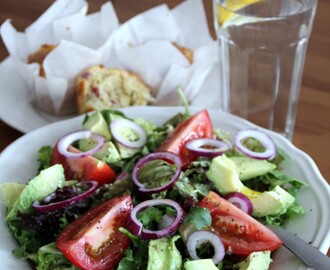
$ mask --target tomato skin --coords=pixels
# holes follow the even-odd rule
[[[185,170],[192,161],[196,160],[198,156],[193,154],[186,148],[185,144],[189,141],[194,139],[205,138],[213,138],[213,126],[208,112],[205,108],[184,121],[177,126],[174,131],[170,134],[168,138],[163,141],[156,151],[167,151],[176,154],[181,158],[182,166]]]
[[[67,226],[61,233],[56,242],[57,247],[69,261],[81,269],[88,270],[93,270],[114,269],[117,265],[123,256],[123,252],[130,244],[130,239],[125,235],[119,231],[119,227],[124,227],[126,218],[133,209],[131,196],[127,195],[126,196],[118,197],[106,201],[92,209]]]
[[[263,251],[268,250],[273,251],[282,245],[282,241],[269,229],[259,222],[214,192],[211,192],[199,202],[198,206],[206,208],[210,211],[212,218],[212,228],[218,233],[226,248],[231,247],[232,254],[243,255],[248,255],[253,252],[258,251]]]
[[[85,181],[94,180],[98,182],[99,184],[110,183],[114,181],[116,177],[116,175],[112,168],[104,162],[97,159],[91,156],[87,156],[82,158],[75,159],[71,159],[66,157],[59,152],[56,144],[53,150],[51,161],[51,165],[58,164],[62,164],[64,170],[65,178],[68,180],[81,180]],[[71,152],[79,152],[79,150],[71,146],[67,149]]]

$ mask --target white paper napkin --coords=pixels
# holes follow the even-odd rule
[[[76,112],[75,94],[75,81],[78,74],[83,70],[95,64],[102,64],[108,67],[122,68],[135,72],[150,87],[152,94],[156,99],[156,105],[181,105],[175,89],[180,85],[191,105],[217,108],[220,101],[218,75],[218,46],[209,33],[207,22],[202,0],[186,0],[171,10],[164,4],[137,15],[123,24],[119,25],[117,16],[111,2],[104,3],[99,12],[87,15],[88,6],[85,0],[57,0],[47,11],[23,32],[17,32],[8,19],[1,25],[0,33],[11,57],[15,59],[17,69],[25,81],[30,92],[31,101],[42,110],[57,115],[64,115]],[[27,56],[37,51],[42,44],[57,44],[56,48],[49,53],[43,62],[46,78],[39,76],[39,64],[27,64]],[[192,50],[194,58],[191,64],[173,43]]]
[[[218,108],[219,90],[218,73],[216,72],[218,60],[218,48],[217,44],[210,35],[202,0],[187,0],[171,10],[165,5],[157,6],[134,17],[119,27],[112,38],[113,53],[105,60],[106,66],[116,65],[131,70],[139,75],[152,90],[152,94],[156,97],[156,105],[177,105],[181,104],[176,91],[178,85],[182,88],[189,102],[197,106],[206,106],[210,108]],[[173,44],[174,43],[194,51],[194,59],[192,65]],[[206,90],[205,85],[214,85]],[[204,94],[209,98],[203,99]]]

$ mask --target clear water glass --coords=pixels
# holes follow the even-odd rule
[[[220,48],[220,57],[221,109],[244,118],[256,124],[279,133],[292,141],[298,101],[308,40],[310,36],[317,3],[317,0],[214,0],[214,16],[215,26]]]

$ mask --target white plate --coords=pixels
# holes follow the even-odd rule
[[[57,121],[64,120],[71,116],[54,116],[44,113],[33,106],[30,100],[31,100],[27,86],[15,67],[13,59],[8,57],[0,65],[0,119],[12,127],[24,133],[27,133],[38,128]]]
[[[302,204],[306,211],[305,215],[292,221],[287,227],[288,230],[296,234],[326,254],[329,247],[330,241],[329,223],[330,219],[330,213],[329,209],[330,201],[330,189],[327,183],[321,175],[313,160],[307,155],[281,136],[270,131],[265,130],[268,134],[272,136],[278,147],[283,148],[291,157],[294,163],[289,164],[285,164],[284,169],[287,174],[294,176],[309,184],[309,186],[302,189],[298,195],[298,201]],[[36,161],[36,153],[41,146],[48,145],[52,145],[62,136],[71,131],[81,128],[83,115],[75,118],[51,124],[36,130],[22,137],[5,149],[0,156],[0,182],[17,181],[26,181],[30,178],[36,175],[38,165]],[[10,251],[16,246],[9,234],[8,230],[4,222],[5,208],[1,199],[0,202],[0,216],[1,224],[0,231],[1,238],[0,247],[0,259],[2,263],[1,269],[30,269],[25,263],[13,257]],[[132,107],[121,110],[130,117],[135,118],[141,117],[152,120],[156,124],[160,125],[176,113],[185,110],[181,107]],[[209,110],[210,115],[215,127],[219,127],[232,133],[243,128],[254,127],[254,125],[235,116],[223,113],[213,110]],[[271,270],[287,270],[306,269],[295,256],[290,253],[282,246],[274,255],[274,260]],[[192,108],[191,113],[198,111],[198,108]]]

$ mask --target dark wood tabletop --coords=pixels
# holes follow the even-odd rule
[[[312,33],[308,47],[298,107],[296,123],[293,140],[293,144],[308,154],[315,162],[324,178],[330,183],[330,75],[330,33],[329,29],[330,23],[330,0],[318,0],[318,5]],[[0,0],[0,23],[2,23],[9,17],[17,30],[22,31],[42,14],[54,1],[52,0]],[[168,4],[169,7],[173,7],[183,1],[177,0],[168,0],[164,1],[156,0],[142,0],[138,1],[126,0],[111,0],[119,18],[120,22],[124,22],[137,14],[154,6],[164,3]],[[0,120],[0,152],[23,134]],[[204,0],[204,5],[206,12],[210,29],[214,37],[214,32],[212,16],[212,0]],[[100,7],[107,0],[89,0],[89,13],[98,11]],[[9,54],[1,40],[0,47],[0,61],[4,60]]]

